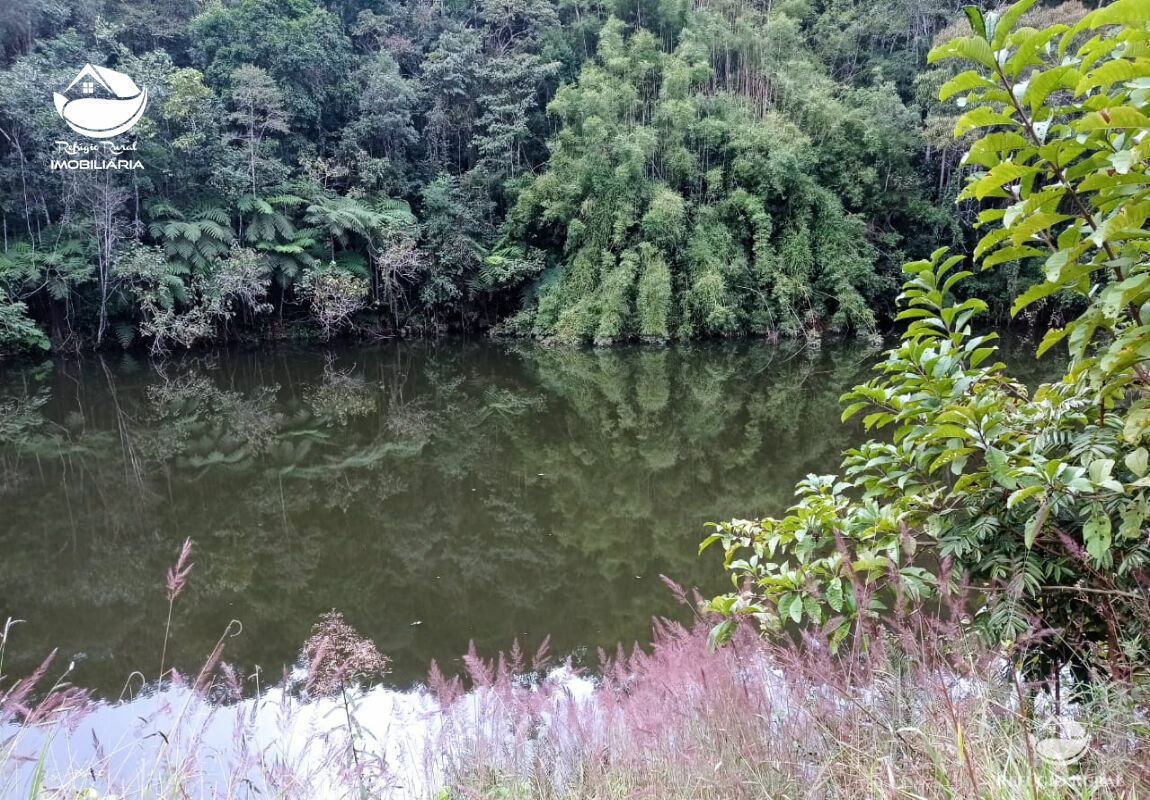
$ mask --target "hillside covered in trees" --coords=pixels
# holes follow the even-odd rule
[[[211,340],[488,331],[577,342],[733,336],[817,335],[826,330],[870,331],[889,319],[901,262],[965,238],[956,173],[964,143],[951,139],[955,110],[933,99],[951,69],[924,66],[930,44],[960,15],[951,0],[644,0],[597,3],[578,0],[32,0],[6,4],[0,19],[0,351],[143,345],[156,353]],[[126,73],[149,92],[141,122],[114,141],[140,163],[137,169],[54,169],[72,134],[50,100],[87,62]],[[1036,12],[1080,17],[1080,6]]]

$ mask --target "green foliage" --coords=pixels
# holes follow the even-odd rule
[[[644,242],[640,247],[640,273],[638,282],[636,303],[639,322],[639,333],[642,337],[658,340],[666,339],[669,334],[669,321],[672,293],[670,271],[665,261],[654,247]]]
[[[205,66],[205,76],[216,85],[226,85],[240,69],[257,78],[255,85],[243,78],[234,81],[236,92],[243,92],[245,86],[268,86],[258,76],[257,70],[283,89],[283,102],[289,115],[302,121],[306,130],[317,131],[346,103],[346,78],[352,62],[349,42],[337,18],[319,4],[306,0],[244,0],[233,6],[210,4],[192,21],[190,32]]]
[[[305,274],[300,285],[300,292],[308,300],[311,311],[326,337],[330,337],[346,323],[352,315],[365,307],[369,292],[369,285],[365,279],[338,267],[333,260],[327,266],[314,268]]]
[[[188,220],[181,212],[167,204],[160,204],[150,209],[153,215],[172,214],[171,218],[159,218],[150,223],[149,232],[154,240],[161,244],[176,271],[203,270],[230,247],[234,240],[228,213],[224,209],[212,206],[200,208],[192,212]]]
[[[975,33],[936,48],[930,58],[958,57],[974,64],[941,88],[940,97],[965,93],[966,110],[956,123],[956,136],[975,128],[993,127],[970,145],[965,162],[976,167],[962,196],[999,201],[979,214],[987,230],[974,253],[984,270],[1010,259],[1044,257],[1046,280],[1019,295],[1014,311],[1057,290],[1078,294],[1085,309],[1072,321],[1045,334],[1039,353],[1066,338],[1071,358],[1064,379],[1029,392],[994,362],[993,334],[975,335],[971,322],[988,304],[955,294],[972,272],[956,269],[962,259],[937,250],[929,260],[908,264],[898,320],[908,323],[901,342],[878,368],[883,375],[845,395],[844,420],[860,413],[866,430],[887,428],[891,434],[846,452],[842,477],[812,476],[798,486],[799,500],[783,519],[725,522],[703,545],[720,542],[737,585],[748,580],[752,593],[716,598],[713,608],[770,622],[831,621],[835,645],[889,607],[950,590],[949,576],[964,572],[981,595],[974,621],[993,639],[1013,639],[1030,627],[1032,614],[1059,633],[1045,653],[1062,662],[1104,661],[1115,675],[1130,674],[1130,661],[1146,660],[1150,629],[1144,588],[1150,561],[1147,431],[1150,421],[1143,314],[1150,312],[1150,260],[1146,255],[1145,129],[1150,72],[1144,4],[1120,0],[1069,25],[1012,28],[1032,2],[1025,0],[996,15],[969,11]]]
[[[577,84],[561,87],[548,109],[563,127],[551,143],[548,170],[523,190],[512,214],[513,229],[534,242],[554,242],[564,255],[538,286],[534,333],[571,340],[710,335],[813,331],[833,320],[842,327],[869,331],[876,321],[862,294],[875,288],[874,257],[861,226],[813,176],[812,141],[777,113],[760,114],[751,99],[734,92],[713,93],[706,47],[696,36],[685,36],[674,50],[666,53],[645,29],[628,36],[623,22],[612,18],[602,30],[597,58],[583,67]],[[638,282],[644,280],[640,307],[634,301]]]
[[[151,351],[154,356],[166,353],[172,343],[186,348],[215,334],[217,328],[233,318],[238,311],[244,310],[254,314],[270,310],[270,306],[263,302],[270,267],[263,255],[252,249],[233,246],[225,256],[203,265],[193,273],[167,258],[159,248],[135,243],[119,254],[112,273],[125,284],[141,314],[140,333],[151,339]],[[121,326],[118,334],[123,347],[132,342],[131,327]]]
[[[146,314],[112,281],[111,264],[131,242],[160,247],[186,281],[210,271],[236,243],[259,252],[272,267],[267,292],[280,333],[312,324],[310,302],[297,285],[305,274],[333,260],[370,284],[364,321],[382,332],[482,331],[583,341],[871,330],[892,315],[895,265],[931,250],[938,234],[959,235],[946,184],[934,188],[935,152],[921,133],[913,77],[925,58],[925,43],[951,12],[938,0],[891,9],[887,3],[690,3],[668,0],[600,5],[554,0],[429,5],[407,0],[381,7],[366,0],[253,0],[199,4],[110,0],[99,4],[36,4],[15,27],[0,27],[0,206],[5,255],[27,247],[50,281],[32,278],[7,288],[58,348],[100,345],[108,330],[137,330]],[[124,69],[149,90],[149,109],[132,133],[144,170],[81,174],[48,167],[66,128],[42,94],[63,85],[88,61]],[[271,332],[253,317],[239,316],[213,335]],[[73,250],[61,266],[47,265],[64,243]]]
[[[0,286],[0,352],[17,351],[31,349],[47,349],[49,345],[48,338],[33,321],[28,318],[26,304],[9,298],[3,288]]]
[[[331,248],[346,247],[358,238],[370,247],[378,248],[388,236],[405,227],[413,225],[415,221],[407,204],[401,201],[384,201],[373,206],[353,197],[322,197],[306,208],[305,221],[328,235]]]

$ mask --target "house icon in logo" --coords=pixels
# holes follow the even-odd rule
[[[54,101],[57,112],[75,132],[91,138],[109,138],[127,131],[138,122],[147,104],[147,89],[140,89],[129,75],[87,63],[62,93],[54,93]]]

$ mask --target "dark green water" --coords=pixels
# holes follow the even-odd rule
[[[267,682],[293,663],[317,613],[337,608],[394,660],[393,684],[404,685],[423,677],[432,658],[450,669],[472,640],[488,655],[518,639],[531,651],[550,633],[552,652],[595,664],[595,648],[647,640],[652,614],[683,615],[658,574],[713,592],[724,585],[716,553],[696,556],[706,520],[780,513],[790,501],[794,481],[808,472],[831,470],[859,432],[839,425],[839,394],[867,375],[875,354],[856,345],[827,346],[820,352],[732,343],[658,349],[576,350],[490,343],[440,342],[312,351],[267,351],[171,361],[161,369],[126,358],[62,361],[0,371],[0,616],[27,620],[13,629],[3,672],[19,676],[54,647],[77,664],[73,681],[114,697],[132,670],[156,677],[167,609],[163,576],[186,536],[193,538],[195,570],[175,607],[168,661],[184,671],[197,669],[231,618],[243,622],[242,634],[228,640],[225,658],[249,673],[258,664]]]

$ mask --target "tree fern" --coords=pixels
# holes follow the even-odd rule
[[[148,230],[151,237],[159,242],[169,257],[193,271],[206,271],[213,261],[223,255],[231,246],[235,238],[230,226],[230,218],[225,209],[215,206],[201,206],[190,214],[190,219],[181,214],[177,217],[156,219],[149,224]]]

